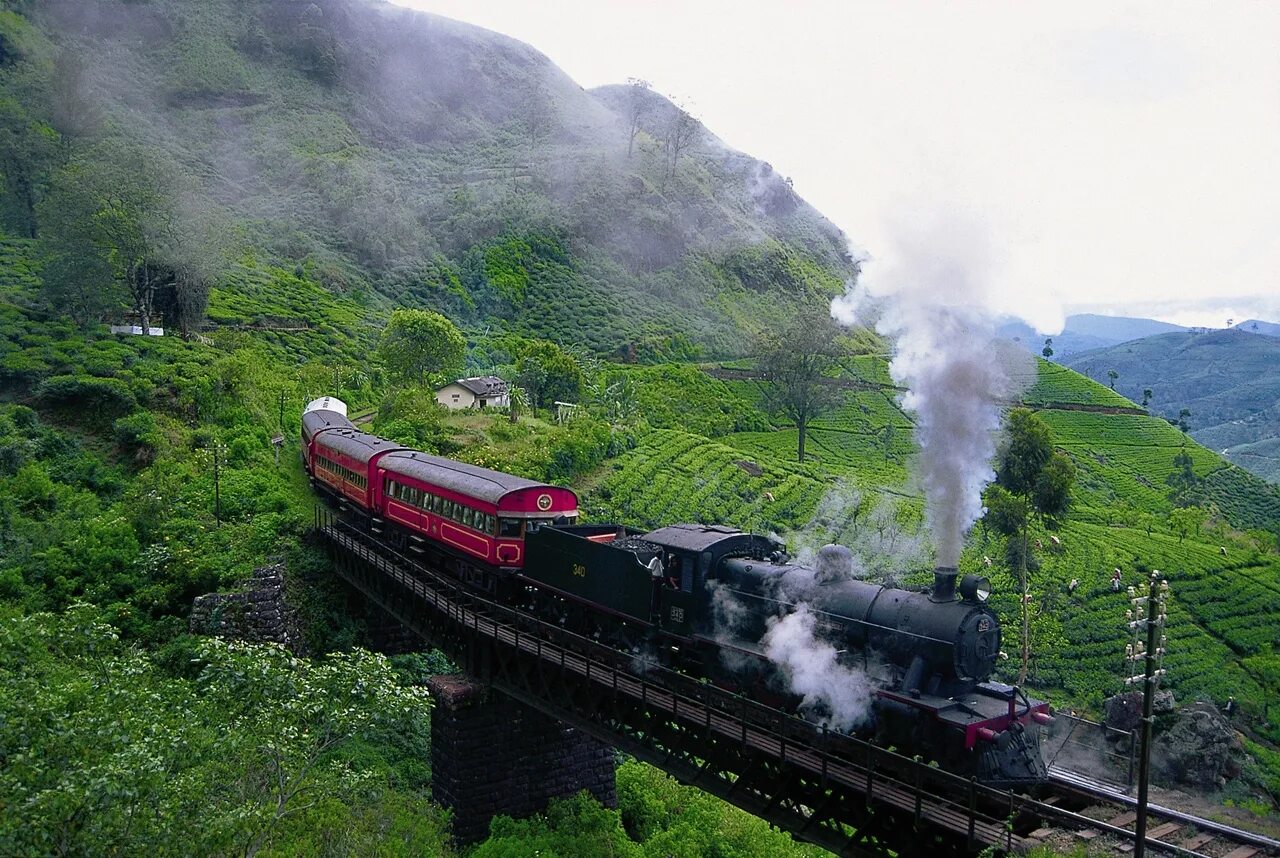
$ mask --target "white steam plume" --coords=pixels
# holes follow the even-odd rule
[[[802,697],[801,710],[821,724],[843,732],[850,732],[868,719],[873,699],[873,689],[865,673],[840,663],[836,648],[816,635],[816,619],[808,606],[802,603],[789,615],[770,618],[762,643],[767,657],[778,666],[791,691]]]
[[[940,565],[956,566],[968,528],[983,514],[982,490],[994,477],[992,466],[1002,408],[1035,373],[1024,365],[1034,360],[1020,349],[1004,348],[995,339],[995,325],[984,295],[984,244],[981,234],[956,223],[933,223],[930,228],[909,233],[896,249],[895,262],[878,270],[868,263],[866,284],[854,287],[832,303],[832,315],[843,324],[874,323],[877,331],[893,340],[896,348],[889,370],[896,383],[906,388],[901,405],[915,415],[915,433],[921,451],[914,469],[926,499],[926,514]]]

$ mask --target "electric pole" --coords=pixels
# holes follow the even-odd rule
[[[1162,665],[1167,639],[1164,633],[1167,617],[1168,582],[1154,569],[1149,576],[1147,595],[1139,595],[1134,587],[1128,588],[1132,608],[1125,612],[1131,639],[1126,648],[1126,661],[1131,675],[1126,677],[1125,685],[1143,682],[1143,715],[1141,721],[1141,752],[1139,766],[1135,852],[1135,858],[1144,858],[1145,846],[1154,698],[1156,689],[1165,674]],[[1143,673],[1135,675],[1139,660],[1143,661]],[[1145,631],[1145,642],[1141,639]]]
[[[214,509],[216,526],[220,528],[221,522],[220,497],[220,478],[221,460],[226,451],[225,447],[221,441],[215,440],[212,445],[212,458],[214,481]]]

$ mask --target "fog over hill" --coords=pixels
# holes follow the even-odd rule
[[[7,44],[23,45],[27,68],[20,83],[34,118],[82,141],[140,152],[180,183],[191,209],[228,223],[236,256],[249,252],[288,267],[298,265],[334,290],[367,290],[403,303],[435,306],[461,318],[571,340],[583,332],[584,304],[594,318],[589,346],[598,352],[643,339],[683,334],[711,352],[734,351],[776,302],[820,300],[857,272],[841,232],[801,199],[768,164],[730,148],[664,97],[643,87],[620,85],[586,92],[536,49],[495,32],[372,0],[153,2],[51,0],[23,6],[36,30],[9,20]],[[488,253],[500,244],[499,255],[519,269],[520,289],[506,290]],[[17,235],[35,231],[19,211],[6,211],[2,227]],[[580,302],[577,313],[540,300],[558,293]]]

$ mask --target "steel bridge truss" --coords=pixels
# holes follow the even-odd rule
[[[318,510],[315,533],[329,550],[338,574],[415,634],[446,652],[468,673],[513,698],[725,800],[803,839],[844,855],[971,853],[989,847],[1011,851],[1024,845],[1010,824],[1018,813],[1055,816],[1065,813],[1022,795],[999,791],[850,736],[836,733],[697,679],[621,652],[484,597],[386,545],[327,510]]]

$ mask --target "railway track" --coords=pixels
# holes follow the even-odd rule
[[[813,782],[839,788],[902,817],[947,833],[971,852],[991,847],[1004,852],[1018,852],[1063,836],[1123,855],[1135,850],[1135,799],[1109,785],[1061,768],[1052,768],[1049,794],[1044,800],[991,789],[928,767],[842,735],[827,735],[813,725],[759,704],[743,705],[740,698],[655,668],[637,672],[633,659],[604,646],[572,635],[539,619],[486,601],[430,568],[332,519],[316,529],[323,537],[401,587],[418,604],[449,620],[453,627],[523,657],[535,660],[594,689],[596,699],[626,697],[651,717],[713,741],[738,743]],[[1158,805],[1150,805],[1146,847],[1154,853],[1203,858],[1280,858],[1280,841]],[[643,748],[604,723],[595,725],[597,737],[644,758]],[[777,796],[762,794],[728,798],[748,810],[778,802]],[[678,761],[669,756],[656,764],[703,788],[697,767],[681,775]],[[552,702],[529,700],[552,717],[563,717]],[[796,835],[833,849],[832,842],[795,830]],[[871,854],[866,851],[835,849],[846,854]]]
[[[1065,809],[1093,822],[1080,822],[1067,828],[1075,840],[1089,843],[1108,844],[1116,854],[1131,854],[1135,849],[1136,799],[1112,785],[1064,768],[1050,767],[1051,794],[1044,802]],[[1266,856],[1280,856],[1280,841],[1220,822],[1149,802],[1146,845],[1152,851],[1192,858],[1262,858]],[[1065,828],[1060,826],[1044,826],[1025,835],[1029,843],[1045,842]]]

